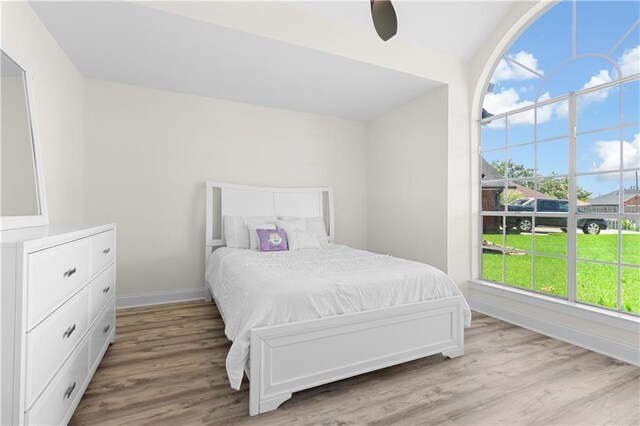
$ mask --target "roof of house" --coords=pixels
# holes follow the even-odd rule
[[[504,179],[504,177],[499,174],[494,167],[483,158],[482,159],[482,188],[487,189],[504,189],[504,184],[501,182],[493,183],[495,182],[485,182],[487,181]],[[508,188],[516,190],[522,194],[522,198],[544,198],[555,199],[556,197],[551,196],[522,185],[520,185],[512,181],[508,181]]]
[[[482,189],[487,189],[504,190],[504,182],[491,182],[497,180],[504,180],[504,176],[500,175],[495,168],[488,163],[483,157],[482,160]],[[508,187],[511,188],[515,188],[514,184],[509,184]]]
[[[516,184],[515,189],[521,193],[523,198],[528,198],[549,199],[556,199],[556,197],[549,195],[521,185]]]
[[[496,169],[492,166],[483,158],[482,159],[482,180],[494,180],[503,179],[504,177],[499,174]]]
[[[589,200],[588,204],[593,205],[617,205],[619,201],[619,190],[617,190],[609,193],[592,198]],[[630,198],[636,195],[640,195],[640,189],[625,189],[624,194],[624,201],[626,201]]]

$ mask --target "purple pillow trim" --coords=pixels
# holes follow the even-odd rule
[[[285,231],[282,229],[275,230],[271,229],[256,229],[259,241],[259,251],[284,251],[288,250],[288,244]]]

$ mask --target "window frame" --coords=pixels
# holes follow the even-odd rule
[[[552,140],[568,138],[568,173],[556,177],[567,177],[569,184],[568,199],[569,211],[559,213],[539,211],[536,203],[534,211],[526,215],[532,217],[534,230],[536,218],[543,217],[562,217],[567,219],[567,249],[566,256],[547,253],[536,253],[535,232],[532,238],[531,250],[524,251],[531,256],[531,285],[529,289],[506,283],[507,271],[506,255],[502,255],[502,282],[489,281],[482,278],[483,262],[483,217],[499,217],[503,223],[502,245],[506,246],[507,231],[506,226],[508,217],[522,215],[519,213],[509,212],[505,202],[505,209],[496,211],[483,211],[482,204],[483,179],[480,178],[479,204],[480,220],[478,243],[478,278],[474,281],[520,290],[563,300],[581,307],[593,307],[635,317],[640,316],[640,313],[624,311],[622,307],[622,268],[640,269],[639,265],[622,263],[622,227],[618,226],[617,239],[617,258],[615,262],[581,258],[577,258],[577,218],[586,215],[578,210],[577,201],[577,179],[581,176],[595,176],[614,172],[620,174],[618,212],[614,213],[586,213],[589,218],[617,219],[619,223],[623,219],[631,217],[640,219],[640,213],[625,213],[623,196],[624,190],[624,171],[629,170],[624,166],[622,149],[620,149],[621,162],[620,169],[614,171],[576,172],[576,146],[578,136],[602,131],[620,129],[620,144],[624,139],[624,132],[628,127],[640,125],[640,122],[624,123],[623,96],[622,88],[625,84],[640,80],[640,74],[636,74],[557,97],[493,116],[478,120],[479,143],[478,158],[478,168],[482,171],[483,153],[504,150],[507,154],[508,145],[508,117],[514,115],[567,100],[569,110],[567,136],[538,140],[536,134],[533,141],[513,146],[533,145],[536,153],[534,157],[534,182],[538,180],[537,145]],[[620,90],[620,119],[617,125],[576,133],[577,115],[577,100],[579,96],[617,86]],[[617,297],[615,309],[578,300],[577,287],[577,271],[579,262],[617,266]],[[566,259],[567,268],[566,287],[566,298],[536,290],[535,275],[536,260],[538,256],[561,259]],[[482,125],[505,118],[505,146],[482,151]],[[503,181],[507,192],[509,181],[516,179],[505,176],[496,182]],[[534,114],[534,132],[537,132],[537,114]],[[533,187],[537,190],[537,184]]]

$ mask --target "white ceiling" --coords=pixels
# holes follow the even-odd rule
[[[30,3],[71,60],[85,77],[209,97],[367,121],[421,96],[441,84],[415,75],[281,41],[232,28],[223,19],[216,23],[146,5],[117,1],[96,2],[49,1]],[[399,23],[398,34],[394,39],[466,60],[474,54],[515,1],[394,1]],[[376,37],[371,21],[369,0],[288,2],[286,8],[314,19],[305,22],[317,22],[320,28],[331,20],[358,32]],[[283,21],[270,20],[270,14],[282,13],[282,3],[265,3],[258,13],[252,3],[244,3],[245,7],[234,10],[233,18],[249,19],[260,13],[261,22],[283,25]],[[214,2],[178,2],[183,9],[216,11]],[[339,42],[344,35],[332,33],[326,36]]]
[[[454,0],[444,1],[412,1],[392,0],[398,19],[398,27],[397,38],[413,44],[453,55],[466,62],[471,58],[517,0],[469,1]],[[294,7],[312,12],[345,24],[359,27],[368,31],[374,31],[370,15],[370,0],[358,1],[306,1],[289,3]]]
[[[367,121],[421,96],[441,84],[420,77],[270,39],[128,2],[31,2],[33,8],[82,74],[86,77],[209,97]]]

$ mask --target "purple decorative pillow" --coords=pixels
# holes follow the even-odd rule
[[[288,250],[288,244],[285,231],[281,229],[276,230],[270,229],[255,229],[259,240],[259,251],[284,251]]]

